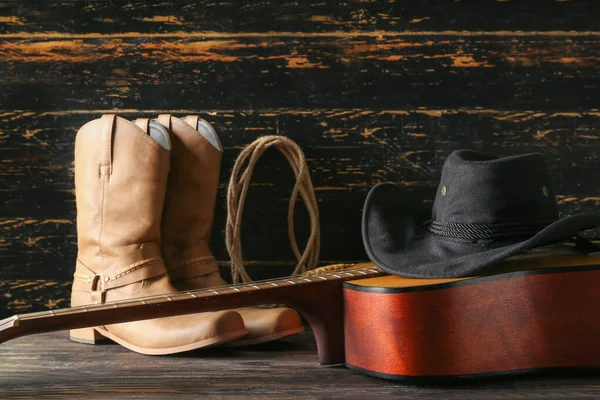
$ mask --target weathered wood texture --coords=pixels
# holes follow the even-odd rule
[[[474,2],[461,1],[450,3],[444,0],[424,0],[405,2],[398,1],[352,0],[343,2],[253,1],[238,1],[216,2],[212,0],[155,2],[140,0],[123,2],[99,0],[73,1],[58,0],[38,2],[33,1],[9,0],[0,3],[0,14],[3,23],[0,33],[35,33],[39,32],[62,33],[119,33],[138,32],[148,34],[182,32],[211,31],[227,33],[248,32],[291,32],[316,33],[338,31],[350,32],[393,31],[442,31],[446,30],[467,31],[505,30],[510,31],[587,31],[597,29],[596,3],[583,1],[538,1],[518,2],[489,0]]]
[[[489,35],[432,33],[422,36],[381,33],[374,35],[336,33],[314,36],[283,35],[276,33],[225,36],[208,33],[200,37],[193,34],[166,37],[111,35],[49,37],[42,40],[39,36],[0,37],[0,103],[14,109],[34,110],[97,109],[267,109],[277,107],[312,108],[390,108],[395,109],[481,107],[494,109],[545,110],[578,110],[597,107],[595,93],[599,79],[596,69],[600,55],[599,35],[584,36],[544,34],[517,36],[507,33]]]
[[[73,141],[78,127],[105,112],[119,111],[125,117],[150,116],[166,111],[182,115],[199,112],[218,129],[225,151],[212,246],[225,271],[227,256],[223,242],[225,217],[224,196],[229,173],[240,148],[262,134],[281,134],[291,137],[305,150],[322,216],[322,262],[366,259],[360,237],[361,208],[368,189],[379,181],[396,181],[418,196],[431,199],[443,160],[451,150],[468,147],[502,155],[541,150],[552,168],[562,213],[594,209],[600,205],[600,113],[598,105],[600,34],[593,2],[452,2],[439,1],[257,2],[137,2],[88,1],[0,2],[0,276],[9,292],[9,311],[36,310],[55,305],[65,306],[76,250],[73,180]],[[286,274],[293,260],[286,236],[286,210],[292,175],[282,156],[270,151],[258,166],[248,200],[243,229],[244,257],[261,268],[253,269],[256,278]],[[298,231],[301,238],[309,234],[305,212],[299,204]]]
[[[312,399],[331,398],[360,399],[367,398],[412,399],[418,398],[471,399],[475,398],[500,399],[598,398],[600,394],[598,375],[581,376],[549,375],[483,381],[460,385],[432,386],[409,386],[366,376],[342,367],[318,367],[314,340],[309,332],[282,341],[241,349],[216,348],[193,352],[182,356],[152,357],[137,354],[113,344],[94,346],[77,344],[68,340],[65,332],[22,338],[0,346],[0,397],[4,399],[15,398],[68,398],[104,399],[108,398],[163,399],[200,398],[204,399],[243,398],[277,399],[300,398]]]

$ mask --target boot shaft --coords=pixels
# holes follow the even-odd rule
[[[169,149],[162,146],[139,127],[121,117],[104,116],[83,126],[77,134],[75,149],[75,186],[77,211],[78,261],[97,274],[116,268],[140,257],[160,256],[160,225],[169,168]]]
[[[212,225],[218,185],[222,151],[216,135],[205,137],[197,131],[198,121],[209,129],[213,129],[205,121],[199,120],[197,116],[187,117],[185,121],[166,115],[161,115],[157,121],[170,130],[172,146],[170,171],[162,223],[162,253],[173,280],[198,274],[214,272],[216,264],[208,246]],[[195,264],[195,268],[182,270],[181,266]]]

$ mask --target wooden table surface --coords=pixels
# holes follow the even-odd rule
[[[555,375],[516,377],[439,386],[413,386],[366,376],[342,367],[323,367],[318,365],[313,337],[309,333],[272,343],[240,349],[216,348],[193,352],[177,356],[154,357],[139,355],[114,344],[91,346],[78,344],[68,340],[65,332],[23,338],[0,345],[0,398],[56,398],[118,399],[242,398],[279,399],[296,398],[394,398],[405,399],[438,397],[448,399],[487,398],[525,398],[529,399],[566,398],[600,398],[600,374],[583,376]]]

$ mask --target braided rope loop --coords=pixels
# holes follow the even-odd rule
[[[255,165],[262,154],[271,147],[277,148],[286,158],[292,167],[296,180],[290,198],[288,206],[288,237],[297,262],[293,275],[300,274],[317,266],[320,250],[320,230],[318,208],[310,175],[303,152],[295,142],[288,138],[281,136],[265,136],[259,138],[242,150],[235,163],[230,179],[227,192],[226,246],[230,257],[233,283],[248,282],[253,281],[245,268],[242,256],[241,235],[241,229],[244,204]],[[295,207],[298,196],[300,196],[309,213],[311,231],[305,248],[301,254],[295,234],[294,219]]]

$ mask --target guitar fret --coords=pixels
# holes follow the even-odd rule
[[[231,286],[233,287],[230,287],[228,288],[237,292],[238,292],[242,291],[238,288],[236,287]]]
[[[185,293],[193,297],[194,298],[198,297],[194,294],[190,292],[187,292]]]
[[[274,282],[270,282],[268,283],[275,287],[279,287],[279,285]]]
[[[260,287],[256,285],[254,285],[250,286],[256,289],[260,289]]]
[[[296,285],[296,282],[294,282],[290,280],[286,280],[286,282],[288,282],[294,285]]]

